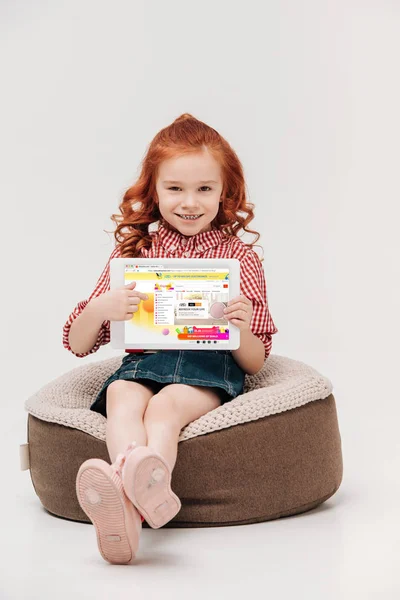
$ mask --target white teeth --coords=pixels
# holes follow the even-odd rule
[[[200,215],[178,215],[182,218],[190,220],[194,220],[198,218],[199,218]]]

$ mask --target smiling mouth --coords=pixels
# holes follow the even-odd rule
[[[202,216],[203,216],[202,214],[196,215],[187,215],[175,213],[177,216],[186,221],[193,221],[197,220]]]

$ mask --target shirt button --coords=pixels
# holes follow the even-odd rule
[[[203,249],[203,245],[199,245],[198,248],[199,251],[202,251]]]
[[[185,238],[183,238],[181,242],[183,246],[186,246],[188,242],[189,241]]]
[[[172,245],[170,247],[171,252],[172,250],[173,252],[176,248],[176,246]]]
[[[190,256],[190,252],[186,251],[188,252],[184,252],[183,255],[183,256],[187,257]]]

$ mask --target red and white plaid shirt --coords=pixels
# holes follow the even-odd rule
[[[250,327],[252,332],[263,342],[265,350],[265,359],[269,356],[272,346],[272,335],[278,332],[269,312],[265,278],[262,264],[256,252],[247,246],[238,237],[225,234],[218,229],[214,229],[191,236],[185,236],[160,224],[157,231],[151,231],[152,241],[151,248],[141,250],[141,256],[147,258],[237,258],[240,262],[240,293],[252,301],[253,307],[253,313]],[[109,267],[111,259],[121,257],[119,245],[112,252],[103,271],[100,276],[93,291],[88,299],[80,301],[69,316],[63,328],[63,346],[78,357],[84,357],[97,351],[101,345],[109,344],[110,338],[110,320],[103,321],[95,344],[92,349],[84,353],[74,353],[69,344],[69,333],[72,322],[80,315],[90,300],[104,293],[110,289],[110,276]]]

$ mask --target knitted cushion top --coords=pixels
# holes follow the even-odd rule
[[[246,422],[253,421],[274,414],[294,409],[312,401],[326,399],[332,392],[333,386],[328,379],[306,364],[286,357],[271,354],[265,361],[261,370],[256,375],[246,375],[243,393],[185,426],[180,432],[179,441],[181,441]],[[78,429],[104,441],[106,437],[106,417],[89,409],[107,379],[121,366],[123,355],[101,361],[78,366],[46,384],[25,401],[25,409],[34,416],[42,420]]]

